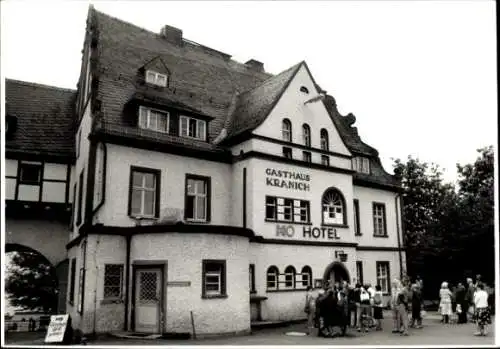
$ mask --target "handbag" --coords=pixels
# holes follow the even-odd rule
[[[422,319],[423,318],[426,316],[426,311],[425,310],[421,310],[420,314]]]

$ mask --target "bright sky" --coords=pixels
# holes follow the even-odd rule
[[[392,158],[406,158],[410,153],[424,161],[435,162],[446,169],[445,179],[455,180],[455,164],[473,162],[477,156],[476,149],[491,144],[497,145],[497,103],[495,1],[400,1],[244,2],[198,2],[94,1],[95,9],[155,32],[166,24],[182,29],[185,38],[232,55],[235,60],[242,62],[254,58],[264,63],[266,71],[276,74],[305,59],[318,84],[335,98],[342,114],[353,113],[357,118],[356,125],[364,141],[379,150],[385,169],[392,173]],[[88,2],[82,1],[48,2],[1,1],[1,74],[5,77],[71,88],[75,88],[79,76]]]

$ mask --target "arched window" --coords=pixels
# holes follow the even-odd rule
[[[302,286],[305,287],[312,286],[312,271],[311,267],[307,266],[304,266],[302,269],[301,273],[302,279]]]
[[[288,119],[284,119],[282,123],[282,139],[287,142],[292,142],[292,125],[290,120]]]
[[[285,287],[288,288],[295,288],[295,281],[296,271],[294,267],[292,266],[287,266],[285,270]]]
[[[278,281],[279,271],[277,267],[275,266],[270,266],[267,271],[267,289],[270,290],[274,290],[278,289]]]
[[[322,128],[320,132],[320,146],[322,150],[329,150],[329,145],[328,132],[326,129]]]
[[[303,138],[303,142],[305,146],[310,147],[311,145],[311,130],[308,124],[303,124],[302,128]]]
[[[335,224],[342,225],[346,224],[346,209],[345,200],[343,196],[340,191],[334,188],[330,188],[323,194],[322,201],[322,210],[323,224]]]
[[[300,91],[306,94],[309,94],[309,89],[308,91],[307,87],[303,86],[301,86]]]

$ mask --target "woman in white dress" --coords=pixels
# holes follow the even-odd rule
[[[449,323],[449,319],[452,314],[452,292],[449,290],[447,282],[443,282],[439,293],[440,297],[440,305],[439,305],[442,317],[442,318],[441,322],[448,323]]]

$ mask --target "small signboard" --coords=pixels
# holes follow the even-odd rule
[[[50,321],[47,331],[45,339],[45,343],[58,343],[63,342],[64,335],[66,331],[67,324],[69,315],[65,314],[66,315],[52,315]]]

